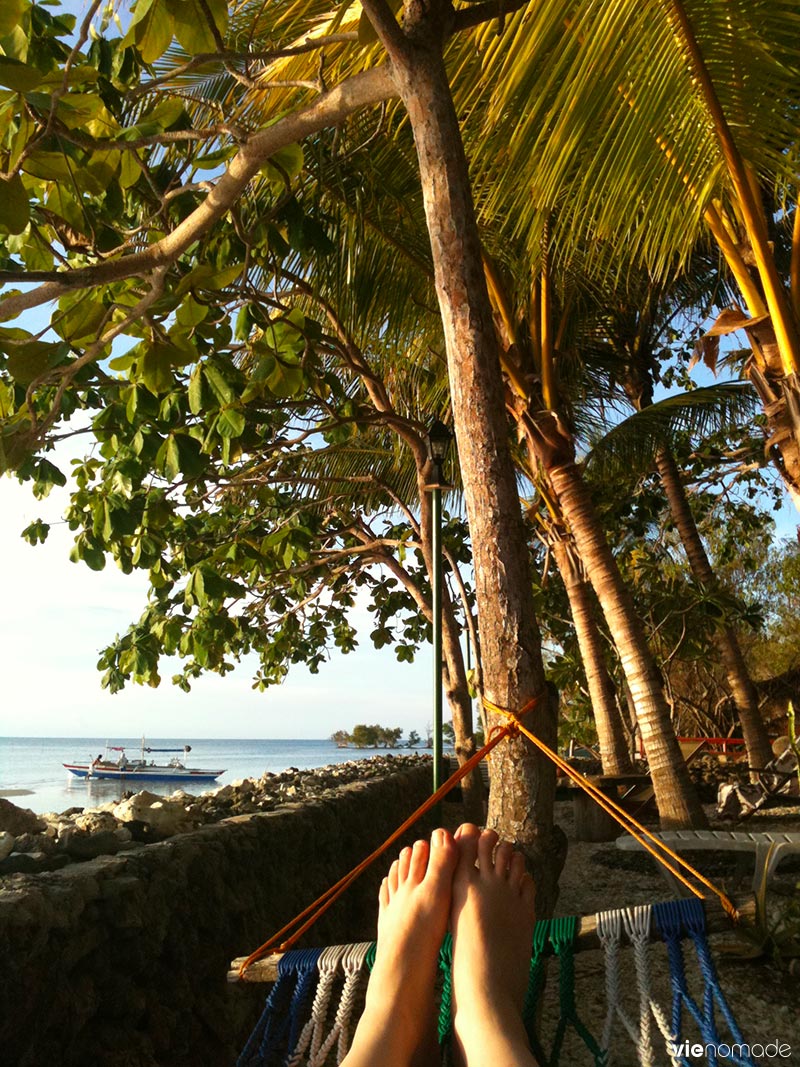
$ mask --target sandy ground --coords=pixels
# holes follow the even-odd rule
[[[789,975],[788,960],[779,965],[772,961],[741,958],[753,951],[753,940],[743,935],[723,933],[710,938],[721,986],[745,1040],[751,1044],[777,1042],[784,1044],[784,1055],[754,1057],[758,1064],[800,1064],[800,978]],[[619,851],[613,842],[594,844],[575,841],[571,800],[557,802],[557,820],[569,838],[568,858],[560,881],[559,915],[588,915],[602,910],[675,898],[650,856]],[[605,957],[600,950],[577,953],[575,960],[575,999],[578,1016],[594,1037],[602,1036],[607,1016]],[[735,899],[751,891],[752,861],[729,854],[693,853],[690,858],[704,873]],[[775,876],[768,904],[772,923],[788,901],[800,894],[800,858],[784,861]],[[654,942],[648,952],[652,995],[670,1020],[672,1008],[669,967],[665,945]],[[639,994],[631,949],[624,949],[620,959],[620,983],[623,1007],[630,1020],[638,1026]],[[543,1044],[549,1053],[558,1021],[558,965],[549,964],[542,1022]],[[800,809],[796,807],[757,813],[740,829],[800,831]],[[638,1067],[640,1059],[623,1023],[618,1017],[612,1031],[612,1063],[618,1067]],[[558,1062],[569,1067],[596,1067],[594,1057],[570,1026]],[[702,1004],[703,984],[693,947],[685,942],[686,971],[694,997]],[[669,1067],[671,1062],[662,1036],[653,1022],[654,1067]],[[697,1027],[685,1009],[682,1036],[694,1042],[702,1040]],[[734,1040],[717,1009],[720,1041]],[[689,1056],[681,1062],[689,1064],[709,1062],[703,1057]]]

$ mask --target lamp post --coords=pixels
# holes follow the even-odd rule
[[[430,465],[429,479],[424,488],[431,493],[432,514],[431,519],[431,545],[432,567],[431,583],[432,599],[432,634],[434,671],[433,708],[433,792],[442,785],[442,762],[443,758],[442,729],[443,724],[442,677],[442,521],[441,495],[442,489],[452,488],[444,476],[443,467],[453,434],[439,419],[433,419],[426,435],[426,443]]]

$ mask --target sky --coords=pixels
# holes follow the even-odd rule
[[[0,669],[1,675],[0,736],[131,736],[199,738],[322,738],[363,721],[424,733],[432,717],[432,665],[430,649],[423,648],[414,664],[398,664],[391,648],[373,649],[368,637],[371,621],[365,609],[356,609],[353,622],[364,632],[358,649],[346,657],[335,651],[316,676],[297,665],[283,684],[260,693],[250,688],[255,662],[245,662],[224,678],[209,673],[194,683],[187,695],[168,681],[179,664],[162,663],[162,685],[156,689],[131,685],[115,696],[101,689],[96,663],[100,650],[140,615],[146,596],[145,574],[124,575],[111,560],[101,573],[68,559],[73,537],[62,519],[68,493],[56,488],[44,502],[35,500],[28,485],[0,476],[0,551],[3,608],[0,612]],[[30,546],[19,534],[36,517],[54,524],[45,545]],[[779,518],[779,533],[793,537],[798,516],[787,506]],[[84,4],[71,0],[64,7],[79,14]],[[33,330],[42,325],[32,316],[22,324]]]
[[[100,573],[68,559],[73,537],[63,520],[67,491],[55,489],[43,502],[35,499],[29,486],[9,477],[0,477],[0,559],[2,563],[2,610],[0,614],[0,670],[2,679],[1,736],[131,736],[197,738],[325,738],[339,728],[350,730],[360,721],[413,730],[423,735],[432,717],[432,662],[429,648],[423,647],[415,664],[398,664],[391,649],[374,650],[368,637],[371,619],[365,609],[355,609],[354,622],[366,624],[358,650],[346,656],[335,651],[315,676],[302,665],[293,667],[287,681],[260,694],[251,688],[255,661],[244,662],[225,678],[209,673],[194,683],[188,695],[169,682],[180,661],[163,661],[162,684],[155,689],[130,684],[115,696],[101,689],[96,663],[100,649],[141,614],[147,592],[144,573],[123,574],[111,560]],[[55,523],[44,545],[30,546],[20,533],[36,517]]]

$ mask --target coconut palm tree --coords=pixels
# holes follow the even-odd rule
[[[800,366],[800,215],[797,210],[797,110],[799,87],[795,32],[796,9],[791,0],[651,0],[598,4],[585,0],[569,5],[553,0],[512,13],[505,23],[503,40],[494,40],[484,29],[476,56],[462,59],[454,82],[468,149],[475,147],[473,178],[481,217],[507,213],[509,234],[527,242],[531,257],[539,256],[543,231],[549,226],[551,248],[562,262],[610,244],[616,261],[605,258],[604,269],[624,275],[624,265],[637,256],[661,280],[673,272],[677,261],[686,264],[699,242],[712,241],[731,274],[740,305],[721,314],[712,335],[744,329],[752,351],[745,370],[761,397],[769,431],[768,446],[776,455],[789,493],[800,503],[800,428],[797,373]]]

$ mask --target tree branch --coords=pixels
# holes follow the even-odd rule
[[[158,267],[168,267],[193,243],[227,212],[261,167],[276,151],[323,129],[341,122],[357,110],[397,95],[388,63],[351,77],[308,106],[250,137],[202,203],[168,235],[145,250],[92,266],[46,276],[46,284],[28,292],[10,295],[0,303],[0,321],[14,318],[24,311],[55,299],[78,288],[94,287],[147,273]],[[34,276],[41,280],[43,271]]]

